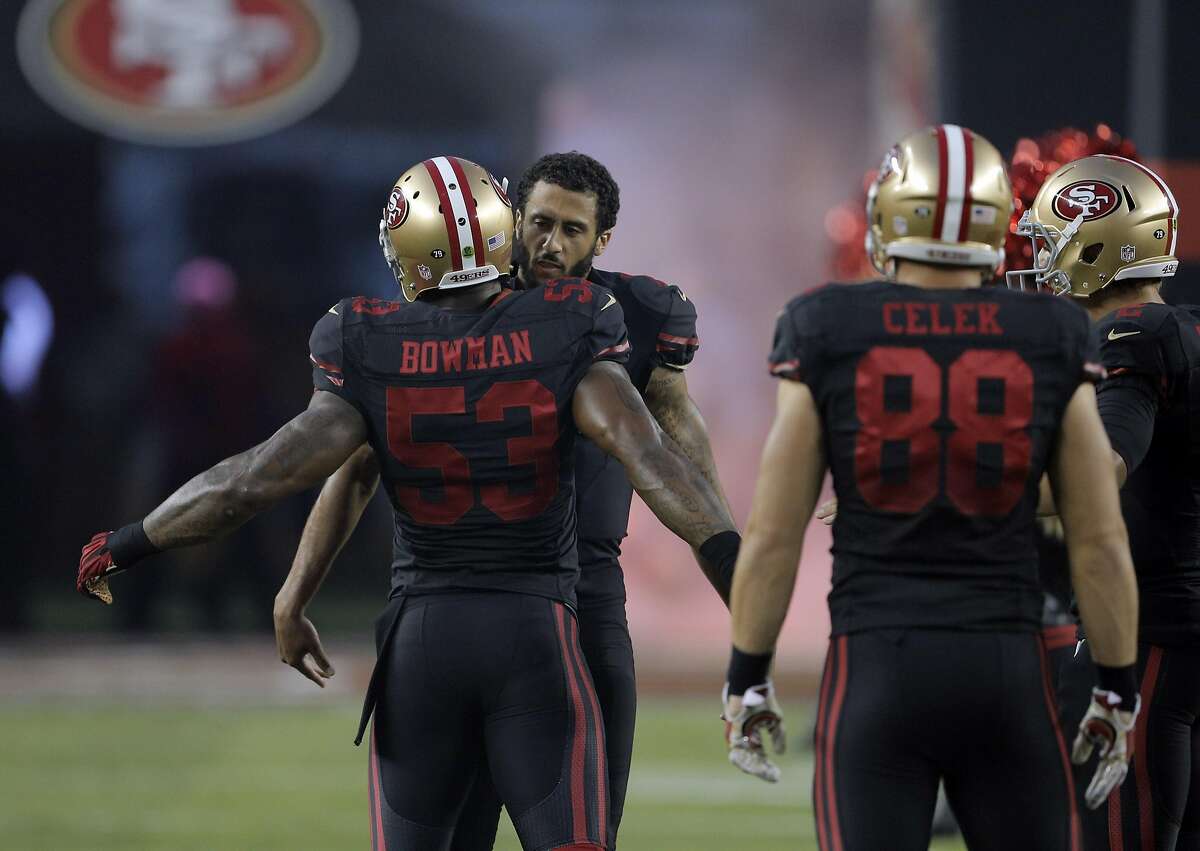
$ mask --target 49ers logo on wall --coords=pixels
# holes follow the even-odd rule
[[[34,89],[57,110],[81,124],[110,136],[146,143],[200,145],[250,138],[283,127],[309,114],[340,88],[354,63],[358,47],[358,23],[347,0],[30,0],[22,13],[17,32],[19,63]]]
[[[1120,204],[1121,197],[1118,189],[1110,184],[1096,180],[1086,180],[1073,183],[1059,191],[1053,200],[1053,210],[1057,216],[1067,221],[1072,221],[1082,213],[1085,221],[1102,218],[1117,209]]]

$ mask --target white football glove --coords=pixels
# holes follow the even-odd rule
[[[726,740],[729,750],[729,761],[742,771],[772,783],[780,780],[780,768],[767,758],[761,733],[768,732],[775,754],[783,754],[786,748],[786,738],[781,709],[776,699],[772,682],[768,682],[747,689],[740,701],[729,697],[727,684],[722,694],[725,710],[722,717],[725,722]]]
[[[1081,765],[1087,762],[1096,749],[1099,760],[1094,776],[1086,791],[1085,800],[1089,809],[1095,809],[1125,780],[1132,751],[1131,734],[1134,729],[1141,702],[1139,695],[1131,712],[1119,709],[1120,700],[1114,693],[1093,688],[1091,704],[1081,722],[1073,745],[1071,759],[1074,764]]]

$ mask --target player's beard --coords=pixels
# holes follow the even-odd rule
[[[521,240],[517,239],[514,243],[511,263],[517,272],[515,284],[517,289],[530,289],[542,284],[532,270],[532,258]],[[598,238],[593,244],[592,250],[582,259],[574,265],[563,272],[559,277],[574,277],[581,278],[586,277],[592,266],[595,248],[598,243]]]

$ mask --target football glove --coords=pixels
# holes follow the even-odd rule
[[[769,680],[746,690],[736,711],[731,706],[727,686],[723,693],[725,730],[730,762],[742,771],[772,783],[780,780],[780,768],[768,759],[763,742],[763,732],[768,733],[775,754],[783,754],[786,748],[786,738],[781,709],[776,699],[772,682]]]
[[[1128,770],[1128,763],[1133,751],[1130,735],[1134,729],[1141,702],[1139,695],[1131,712],[1119,709],[1120,699],[1114,692],[1093,688],[1091,704],[1080,724],[1072,749],[1072,762],[1078,766],[1086,763],[1095,749],[1100,760],[1085,794],[1086,805],[1095,810],[1125,778]]]
[[[122,570],[113,562],[113,557],[108,548],[108,539],[113,532],[97,532],[82,550],[77,577],[76,589],[85,596],[97,599],[106,604],[112,604],[113,597],[108,585],[107,577]]]

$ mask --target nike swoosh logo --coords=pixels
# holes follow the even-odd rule
[[[1117,333],[1113,328],[1108,335],[1108,340],[1113,341],[1125,337],[1142,333],[1140,331],[1136,331]]]
[[[602,311],[608,308],[617,303],[615,296],[610,293],[608,297],[608,301],[605,303],[601,309]]]
[[[688,300],[686,294],[681,290],[678,291],[680,297],[682,301],[687,302]]]
[[[327,312],[334,315],[340,315],[336,309],[336,305],[332,307],[327,311]]]

